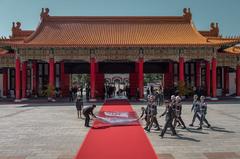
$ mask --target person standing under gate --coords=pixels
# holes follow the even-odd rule
[[[80,92],[80,87],[77,93],[76,106],[78,118],[82,118],[81,114],[82,114],[83,103],[83,99]]]

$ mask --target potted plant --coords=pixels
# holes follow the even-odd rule
[[[50,85],[48,85],[46,90],[47,98],[48,96],[48,101],[53,102],[55,102],[55,99],[53,98],[54,94],[54,89],[55,91],[54,86]]]
[[[188,94],[189,91],[187,87],[186,86],[184,81],[179,81],[178,86],[178,90],[179,96],[183,99],[185,99],[187,94]]]

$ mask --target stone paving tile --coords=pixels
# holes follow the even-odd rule
[[[72,159],[76,156],[74,155],[62,155],[57,158],[58,159]]]
[[[24,156],[7,156],[3,157],[5,156],[0,156],[0,159],[26,159],[26,157]]]
[[[205,156],[209,159],[240,159],[240,156],[233,152],[211,152],[209,153],[204,153]]]
[[[196,129],[199,123],[196,119],[195,127],[189,127],[185,130],[178,128],[176,130],[180,137],[172,137],[169,130],[162,140],[159,136],[160,131],[157,132],[153,130],[149,133],[146,134],[151,142],[156,153],[159,154],[171,154],[176,159],[207,159],[207,156],[202,153],[228,152],[234,152],[237,154],[240,150],[240,129],[239,125],[240,119],[240,102],[233,104],[209,104],[207,118],[212,126],[211,130],[205,127],[200,131]],[[184,121],[187,126],[192,121],[191,105],[187,104],[183,104],[183,113],[182,117]],[[135,105],[134,110],[139,114],[141,114],[141,106]],[[159,124],[164,126],[165,118],[158,118]],[[159,116],[164,111],[164,107],[158,107]],[[145,124],[143,121],[143,126]]]
[[[66,103],[66,105],[62,104],[59,107],[56,103],[53,105],[33,107],[25,104],[23,108],[21,104],[0,105],[0,159],[6,159],[20,157],[19,159],[61,159],[73,158],[76,154],[87,133],[89,130],[84,127],[84,120],[80,119],[77,119],[74,105]],[[202,131],[196,130],[199,121],[196,121],[195,127],[184,130],[177,128],[178,137],[171,136],[169,130],[162,140],[159,136],[160,131],[154,131],[146,134],[151,142],[156,153],[159,154],[160,158],[166,159],[170,158],[177,159],[207,159],[214,156],[219,158],[219,153],[227,153],[227,154],[220,154],[220,157],[227,155],[228,158],[233,159],[237,158],[240,159],[240,129],[239,125],[240,119],[240,102],[235,104],[209,104],[207,118],[214,128],[210,129],[205,127]],[[191,105],[183,104],[183,119],[187,125],[192,121]],[[139,115],[141,110],[141,105],[135,105],[134,108]],[[162,126],[164,123],[164,118],[157,118]],[[163,112],[164,108],[160,106],[159,113]],[[98,106],[96,112],[101,108]]]
[[[158,158],[161,159],[176,159],[171,155],[173,154],[158,154]]]
[[[23,159],[57,159],[59,156],[66,157],[74,156],[77,152],[79,148],[89,129],[84,127],[84,120],[80,119],[77,119],[76,107],[72,104],[64,106],[45,106],[31,107],[31,105],[28,107],[23,107],[19,104],[15,106],[12,103],[10,106],[6,105],[0,105],[0,155],[2,158],[18,156],[27,156]],[[100,108],[98,105],[96,112],[97,113]],[[71,154],[63,156],[60,154]]]
[[[172,155],[177,159],[207,159],[207,158],[204,154],[200,153],[173,153]]]

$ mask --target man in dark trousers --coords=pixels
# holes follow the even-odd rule
[[[91,105],[93,106],[87,106],[83,108],[83,114],[85,117],[85,127],[91,127],[89,125],[90,119],[90,115],[96,118],[96,117],[93,112],[93,111],[96,107],[96,105]]]
[[[164,113],[159,117],[161,117],[165,115],[166,115],[165,121],[166,120],[164,127],[160,135],[161,137],[162,139],[164,135],[168,127],[169,128],[170,128],[172,132],[172,135],[176,135],[176,132],[174,127],[172,123],[175,115],[174,111],[172,107],[173,105],[169,103],[168,99],[167,101],[165,101],[166,108]]]
[[[147,125],[147,129],[144,129],[149,132],[150,132],[151,128],[153,124],[154,122],[155,124],[157,129],[155,130],[160,130],[160,127],[156,117],[157,115],[157,106],[154,101],[155,101],[155,97],[152,95],[150,95],[148,105],[149,117]]]
[[[83,100],[81,96],[79,95],[78,97],[77,95],[76,106],[78,118],[82,118],[81,114],[82,114]]]
[[[176,97],[175,108],[175,114],[174,127],[176,127],[177,122],[183,126],[183,127],[181,128],[186,129],[185,123],[184,122],[181,117],[182,111],[182,105],[180,96],[178,96]]]
[[[200,109],[201,117],[200,124],[199,128],[196,129],[201,130],[202,128],[203,123],[204,121],[207,125],[207,128],[210,128],[211,126],[206,118],[207,110],[207,103],[205,102],[205,98],[206,97],[202,96],[200,98]]]
[[[189,126],[194,126],[195,119],[198,118],[199,121],[201,121],[200,116],[200,102],[198,100],[198,95],[194,95],[193,100],[192,109],[191,107],[191,112],[194,111],[194,113],[193,117],[192,122]]]

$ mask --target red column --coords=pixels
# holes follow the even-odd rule
[[[64,61],[61,61],[60,65],[61,71],[60,70],[61,74],[61,81],[60,85],[61,83],[61,87],[62,97],[65,91],[65,72],[64,65]]]
[[[216,89],[217,85],[217,76],[216,76],[217,74],[216,70],[217,72],[217,62],[216,58],[212,58],[212,97],[216,97],[217,95],[216,96],[216,91],[217,87]]]
[[[174,79],[173,74],[173,69],[174,65],[173,67],[173,62],[169,62],[169,66],[168,71],[170,79],[169,83],[170,82],[169,84],[171,88],[172,86],[173,88],[173,81],[174,81],[173,77]]]
[[[36,95],[37,93],[37,62],[35,61],[33,61],[32,66],[32,70],[33,74],[32,72],[33,77],[32,86],[33,91],[33,95]]]
[[[210,93],[211,88],[210,75],[211,75],[210,70],[210,62],[206,61],[206,84],[207,96],[210,97],[211,95],[211,91]]]
[[[171,62],[169,62],[168,67],[168,72],[164,74],[164,89],[168,90],[172,88],[173,87],[173,83],[174,79],[173,78],[173,63]]]
[[[201,85],[200,77],[201,75],[201,64],[198,60],[198,62],[196,62],[196,85],[195,83],[196,88],[199,88]]]
[[[96,63],[95,65],[96,61],[95,58],[91,58],[90,63],[90,81],[91,79],[90,83],[91,81],[90,85],[91,93],[90,91],[91,95],[91,99],[95,99],[95,84],[96,80],[95,79],[96,73],[95,69]]]
[[[17,57],[15,61],[15,81],[16,83],[15,88],[15,92],[16,96],[15,94],[16,100],[16,101],[20,100],[21,97],[20,94],[21,96],[20,92],[21,82],[20,84],[21,79],[19,78],[21,78],[20,65],[20,59]]]
[[[8,70],[9,69],[5,68],[3,74],[3,96],[7,97],[8,91]]]
[[[144,74],[143,70],[144,60],[143,58],[139,58],[138,62],[138,66],[139,70],[138,68],[139,72],[138,70],[139,81],[138,85],[139,91],[139,98],[141,98],[139,99],[144,98]]]
[[[236,69],[236,96],[238,96],[239,98],[240,94],[240,65],[239,63]]]
[[[228,94],[229,92],[229,68],[228,67],[224,67],[224,95]]]
[[[27,73],[27,62],[23,62],[22,65],[22,98],[26,98],[26,87],[27,77],[26,79],[27,75],[26,77]]]
[[[183,83],[185,79],[184,78],[184,58],[183,57],[179,57],[179,81],[183,81]]]
[[[54,74],[55,76],[54,68],[55,64],[54,66],[54,58],[50,58],[49,61],[49,85],[51,88],[50,98],[51,97],[55,96],[54,95],[54,89],[55,85]]]

